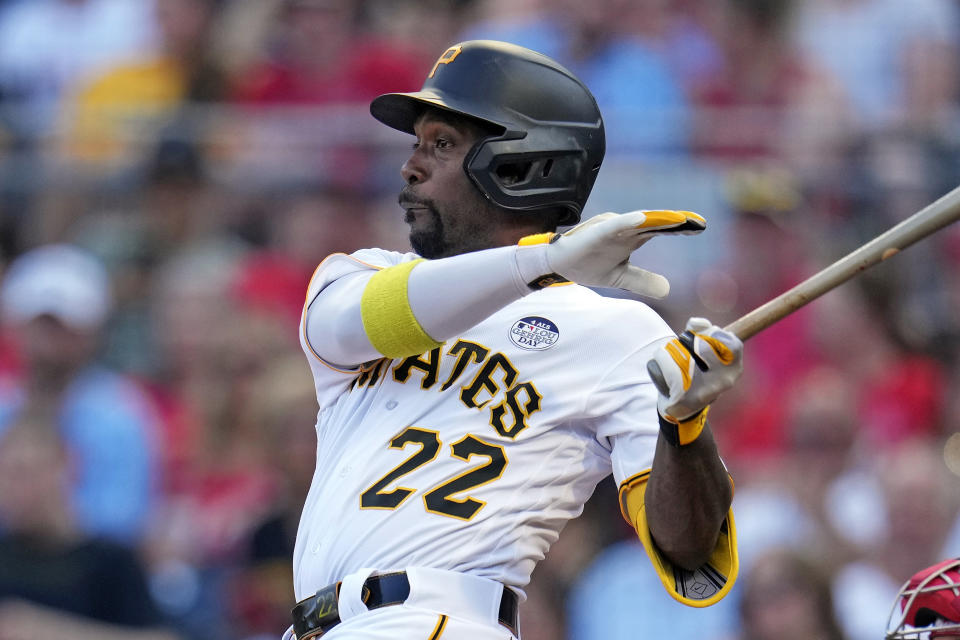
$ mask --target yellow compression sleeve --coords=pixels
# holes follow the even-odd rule
[[[379,270],[368,282],[361,297],[361,316],[365,332],[373,347],[383,355],[392,358],[400,358],[423,353],[441,345],[424,331],[410,307],[408,296],[408,282],[411,270],[424,259],[420,259]]]
[[[644,499],[649,470],[623,481],[620,487],[620,503],[622,515],[635,529],[652,564],[666,591],[677,601],[692,607],[705,607],[713,604],[725,597],[735,583],[739,567],[735,526],[731,508],[721,529],[717,543],[707,562],[693,571],[674,566],[656,547],[648,528]]]

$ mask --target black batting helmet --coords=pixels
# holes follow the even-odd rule
[[[434,107],[485,122],[496,132],[478,142],[464,159],[464,169],[472,181],[488,198],[501,207],[520,212],[563,209],[562,225],[576,223],[594,183],[605,152],[604,124],[596,101],[586,86],[569,71],[547,56],[509,43],[485,40],[463,42],[447,49],[432,68],[420,92],[383,94],[372,101],[370,109],[373,116],[390,127],[413,134],[415,121],[427,107]]]

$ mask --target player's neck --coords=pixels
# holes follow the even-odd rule
[[[524,237],[547,232],[540,224],[522,224],[512,225],[509,227],[503,227],[494,238],[501,244],[495,246],[508,246],[515,245]]]

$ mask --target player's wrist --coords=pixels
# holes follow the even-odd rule
[[[538,290],[550,285],[570,281],[553,271],[549,263],[548,256],[548,249],[550,242],[557,236],[552,231],[523,237],[518,243],[515,253],[515,258],[518,271],[521,280],[529,290]]]
[[[658,410],[658,416],[661,434],[668,443],[675,447],[681,447],[692,443],[698,439],[706,424],[709,405],[683,419],[678,419]]]

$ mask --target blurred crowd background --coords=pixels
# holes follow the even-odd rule
[[[275,638],[286,628],[293,599],[290,560],[297,519],[313,471],[315,400],[297,329],[306,283],[315,266],[329,253],[373,246],[406,251],[406,229],[395,200],[410,140],[372,120],[367,103],[380,92],[417,89],[438,55],[457,40],[484,37],[511,41],[552,55],[594,90],[607,121],[608,155],[586,214],[646,208],[690,209],[705,215],[711,228],[696,238],[659,238],[638,252],[637,262],[671,277],[671,297],[650,303],[678,330],[692,314],[725,324],[835,260],[960,183],[960,1],[948,0],[0,0],[0,632],[0,640],[121,637],[196,640]],[[960,224],[923,241],[748,341],[743,381],[713,407],[712,424],[734,480],[742,572],[732,595],[704,610],[685,608],[665,595],[630,527],[620,517],[613,481],[605,481],[538,568],[520,613],[525,640],[661,638],[878,640],[899,585],[912,574],[960,549],[960,229]]]

